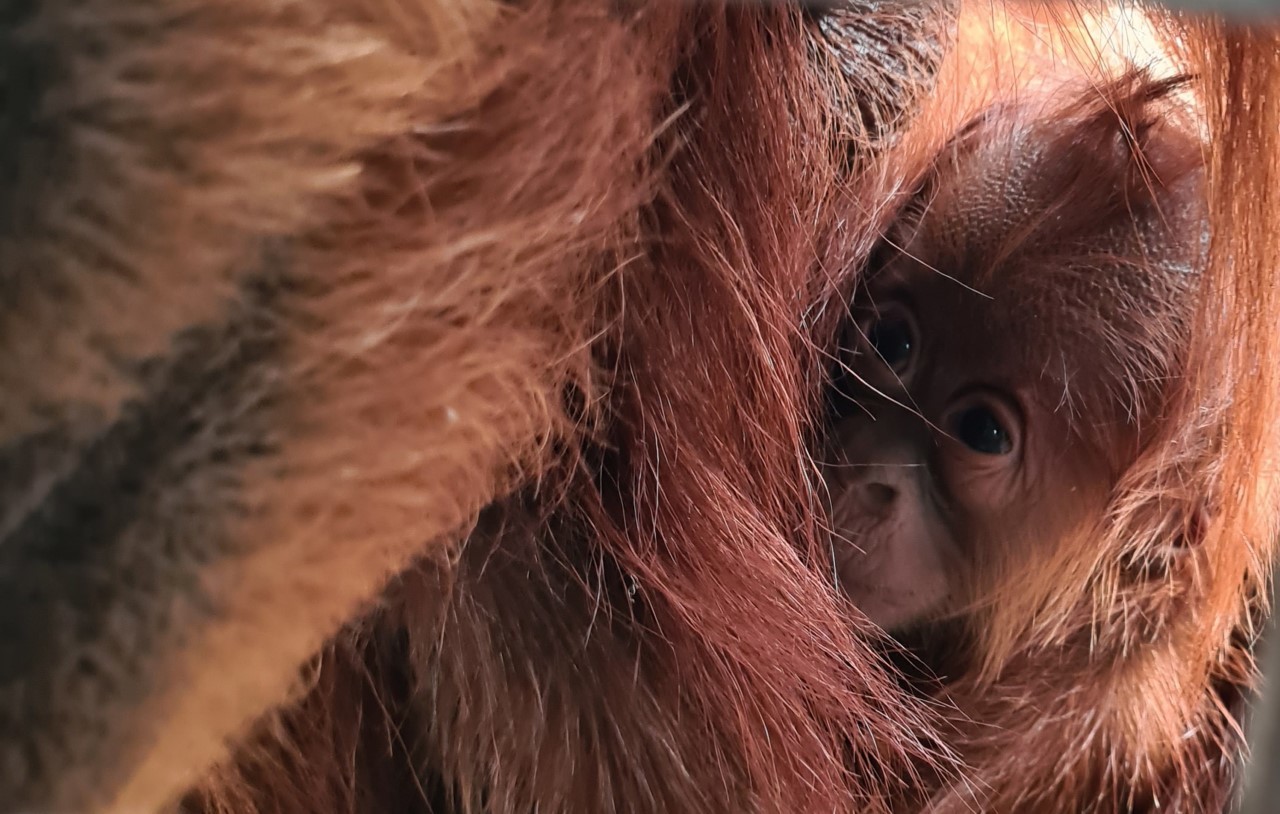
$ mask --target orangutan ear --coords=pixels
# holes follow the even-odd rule
[[[1199,550],[1205,540],[1216,514],[1210,506],[1208,499],[1198,499],[1188,511],[1183,530],[1176,536],[1172,544],[1175,549],[1184,550]]]
[[[1150,533],[1143,539],[1131,539],[1120,559],[1122,582],[1133,589],[1156,581],[1176,584],[1175,593],[1190,588],[1191,584],[1199,570],[1199,563],[1214,515],[1210,501],[1198,498],[1185,504],[1156,501],[1149,507]],[[1154,519],[1154,512],[1159,512],[1160,519]],[[1155,503],[1164,503],[1159,508]]]
[[[1159,545],[1151,552],[1148,578],[1157,577],[1169,585],[1175,596],[1188,597],[1194,592],[1201,574],[1206,541],[1214,520],[1215,513],[1206,499],[1196,499],[1193,504],[1181,509],[1181,518],[1172,525],[1167,542]]]

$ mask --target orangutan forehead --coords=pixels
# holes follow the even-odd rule
[[[975,133],[969,144],[957,145],[939,169],[935,184],[921,203],[920,228],[928,242],[967,252],[982,252],[983,248],[993,249],[1021,227],[1026,228],[1049,204],[1044,195],[1043,171],[1046,167],[1043,147],[1024,129],[1001,129],[980,135]],[[965,265],[977,268],[984,265],[979,254]]]
[[[933,304],[932,325],[950,322],[955,335],[972,335],[976,347],[964,355],[1006,368],[995,373],[1029,372],[1076,403],[1067,407],[1102,423],[1141,415],[1180,364],[1206,230],[1198,192],[1199,177],[1190,161],[1163,161],[1172,171],[1141,186],[1135,197],[1132,159],[1121,142],[1105,138],[1077,123],[1049,121],[1015,112],[980,123],[942,155],[934,178],[909,216],[903,219],[895,242],[908,257],[897,265],[908,288]]]
[[[1090,223],[1075,223],[1067,230],[1063,210],[1069,183],[1063,161],[1069,157],[1054,153],[1034,129],[1016,123],[1013,127],[993,130],[964,152],[947,157],[929,194],[922,202],[917,236],[934,255],[947,259],[949,265],[967,274],[971,282],[1002,286],[1018,280],[1005,278],[1009,269],[1021,259],[1056,256],[1105,242],[1118,248],[1117,239],[1124,240],[1125,226],[1134,227],[1120,218],[1100,218]],[[1106,184],[1111,180],[1100,174],[1095,183]]]
[[[1018,300],[1045,298],[1070,302],[1074,292],[1087,304],[1122,291],[1135,298],[1166,297],[1166,290],[1185,291],[1198,266],[1207,238],[1202,199],[1199,159],[1191,141],[1174,132],[1152,139],[1155,163],[1122,142],[1121,123],[1107,120],[1058,121],[1016,109],[976,123],[941,156],[935,172],[894,241],[928,264],[978,290],[1009,292]]]

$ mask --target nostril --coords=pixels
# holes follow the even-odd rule
[[[889,508],[896,498],[898,490],[886,484],[875,482],[870,482],[862,485],[862,496],[868,510],[880,512]]]

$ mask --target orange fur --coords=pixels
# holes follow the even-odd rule
[[[846,288],[908,182],[882,154],[924,94],[947,35],[946,5],[877,4],[845,13],[841,35],[897,42],[890,50],[850,47],[797,8],[636,3],[187,0],[23,0],[0,16],[0,392],[0,808],[154,811],[185,794],[189,805],[234,812],[470,810],[885,811],[918,772],[951,776],[927,709],[904,696],[827,584],[812,447],[826,343],[840,314],[827,296]],[[1269,37],[1208,30],[1186,42],[1208,82],[1215,243],[1207,277],[1234,305],[1202,315],[1195,347],[1231,328],[1262,361],[1274,359],[1273,235],[1273,166],[1275,127],[1257,100],[1279,84]],[[1272,511],[1244,488],[1266,460],[1272,376],[1262,365],[1230,408],[1212,604],[1193,653],[1214,656],[1268,550],[1235,543]],[[1242,356],[1226,371],[1198,364],[1205,386],[1224,387],[1251,362]],[[1209,672],[1196,660],[1182,686],[1199,687]]]
[[[1272,287],[1235,282],[1231,270],[1252,263],[1261,280],[1267,277],[1277,239],[1251,230],[1247,242],[1235,241],[1237,219],[1259,217],[1263,203],[1241,214],[1242,198],[1219,185],[1225,171],[1241,185],[1243,166],[1268,175],[1277,171],[1274,129],[1258,135],[1252,159],[1236,158],[1228,171],[1222,154],[1236,150],[1217,137],[1236,126],[1272,128],[1270,110],[1227,113],[1219,94],[1242,100],[1280,78],[1273,49],[1221,44],[1224,30],[1191,26],[1173,59],[1203,78],[1193,86],[1190,103],[1206,126],[1209,186],[1201,195],[1211,241],[1201,281],[1172,293],[1190,303],[1149,302],[1152,335],[1124,335],[1123,375],[1109,386],[1147,431],[1137,462],[1126,461],[1104,523],[1059,548],[1032,573],[993,565],[990,607],[976,613],[969,666],[946,676],[936,691],[938,701],[954,708],[952,733],[944,738],[967,766],[958,782],[941,782],[900,804],[902,811],[1218,811],[1230,805],[1243,753],[1242,719],[1256,679],[1252,659],[1258,621],[1267,613],[1265,585],[1274,550],[1276,505],[1268,471],[1277,451],[1269,421],[1276,385],[1265,372],[1275,340],[1254,338],[1254,320],[1274,306]],[[1049,202],[1040,201],[1054,237],[1107,217],[1113,191],[1125,207],[1143,207],[1146,185],[1179,185],[1188,172],[1186,156],[1147,154],[1114,169],[1096,147],[1087,166],[1075,152],[1118,127],[1139,148],[1143,143],[1144,105],[1100,84],[1075,107],[1059,105],[1048,121],[1061,124],[1061,144],[1044,148],[1059,158],[1045,164]],[[995,268],[1002,253],[1023,252],[1039,231],[1029,226],[981,256]],[[1189,252],[1197,260],[1193,225],[1158,207],[1136,217],[1161,219],[1161,228],[1191,229]],[[1226,36],[1257,44],[1275,32],[1236,31]],[[1050,267],[1059,245],[1034,247],[1048,254]]]

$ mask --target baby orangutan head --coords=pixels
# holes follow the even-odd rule
[[[1064,550],[1098,544],[1114,492],[1164,419],[1185,355],[1204,229],[1200,149],[1172,96],[1182,83],[1135,75],[1063,98],[1061,92],[996,107],[963,129],[939,155],[915,199],[890,229],[852,302],[852,315],[841,339],[826,475],[832,506],[836,572],[841,588],[877,625],[901,635],[949,620],[980,619],[1030,582],[1053,579],[1045,572]]]

